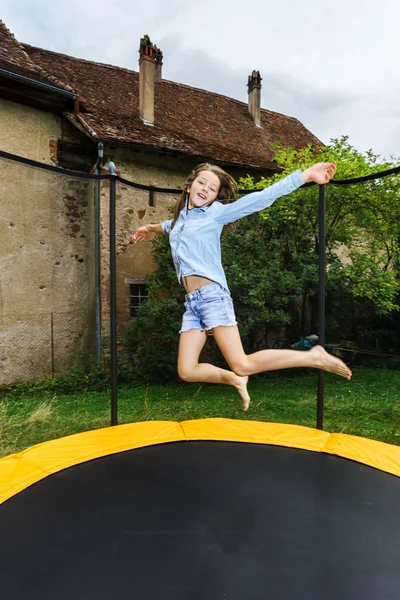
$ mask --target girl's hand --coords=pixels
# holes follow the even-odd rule
[[[313,165],[307,169],[303,171],[301,175],[304,182],[311,181],[320,184],[327,184],[334,175],[336,171],[336,162],[330,163],[317,163]]]
[[[134,243],[143,241],[148,239],[151,233],[150,229],[146,226],[142,226],[137,229],[137,231],[133,233],[131,231],[130,233],[132,236],[132,240]]]

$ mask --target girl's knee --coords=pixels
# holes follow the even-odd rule
[[[238,376],[242,377],[244,376],[248,376],[252,374],[251,366],[249,362],[245,356],[244,359],[234,363],[231,367],[234,373]]]
[[[180,378],[184,381],[188,382],[192,382],[195,380],[194,377],[193,371],[187,368],[179,367],[178,368],[178,374]]]

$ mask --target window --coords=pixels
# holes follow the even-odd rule
[[[139,307],[142,303],[147,301],[149,297],[148,289],[144,279],[126,279],[125,282],[129,284],[130,292],[130,318],[134,318]]]

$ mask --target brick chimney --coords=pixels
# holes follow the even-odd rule
[[[154,94],[156,70],[156,56],[158,49],[152,44],[148,35],[146,35],[140,40],[139,59],[139,115],[144,124],[154,126]]]
[[[261,108],[260,106],[261,100],[261,79],[260,72],[253,70],[252,74],[248,78],[248,108],[249,112],[253,118],[256,126],[261,127],[261,116],[260,112]]]
[[[163,55],[160,49],[156,46],[154,46],[155,52],[155,81],[157,82],[161,82],[162,78],[162,64]]]

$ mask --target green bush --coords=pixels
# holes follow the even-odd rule
[[[140,309],[127,328],[124,337],[124,350],[127,357],[124,361],[131,362],[130,376],[137,379],[159,381],[165,381],[177,378],[177,361],[179,337],[179,331],[181,323],[183,308],[176,298],[154,298],[141,305]]]
[[[102,391],[110,388],[110,380],[109,373],[103,368],[99,368],[94,358],[90,355],[86,353],[78,353],[76,360],[80,363],[67,370],[58,372],[51,376],[45,377],[34,382],[24,381],[18,383],[11,386],[6,386],[1,389],[3,393],[11,394],[16,396],[35,395],[44,395],[58,393],[66,394],[78,392],[91,391]]]

